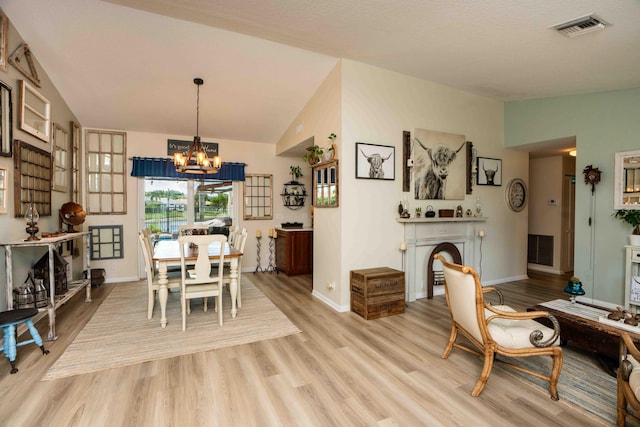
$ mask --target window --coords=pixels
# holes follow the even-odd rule
[[[94,130],[87,130],[86,135],[87,156],[86,161],[87,179],[87,214],[126,214],[126,181],[125,170],[126,148],[126,133]]]
[[[222,230],[231,225],[233,216],[233,185],[229,182],[157,179],[145,178],[144,183],[144,227],[163,238],[177,238],[178,226],[196,223],[204,223],[214,228],[218,227]]]
[[[71,132],[71,169],[72,167],[71,176],[71,189],[70,193],[72,202],[80,203],[79,194],[80,170],[80,157],[79,159],[80,151],[80,125],[73,121],[70,122]]]
[[[248,220],[267,219],[272,219],[272,175],[268,174],[246,174],[244,185],[244,219]]]
[[[69,182],[69,177],[68,173],[69,165],[69,144],[68,133],[65,129],[61,128],[59,124],[55,123],[52,125],[53,145],[53,166],[52,189],[55,191],[65,192],[68,190]]]
[[[120,259],[124,257],[123,250],[123,225],[116,225],[112,226],[89,226],[91,251],[91,260]]]

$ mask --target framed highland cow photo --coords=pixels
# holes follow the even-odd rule
[[[395,180],[395,146],[376,145],[356,142],[356,178],[365,179]]]

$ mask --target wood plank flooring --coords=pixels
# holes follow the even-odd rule
[[[495,368],[483,393],[476,399],[469,394],[480,373],[482,360],[456,349],[446,361],[440,357],[449,335],[450,321],[443,296],[420,300],[409,305],[404,314],[368,322],[353,313],[338,313],[310,295],[310,276],[287,277],[282,274],[246,274],[303,332],[282,338],[46,382],[40,380],[109,293],[114,285],[103,285],[93,290],[94,303],[85,304],[80,294],[58,311],[58,341],[44,343],[51,353],[44,357],[34,345],[18,348],[18,373],[10,376],[8,360],[0,360],[0,426],[190,426],[484,426],[576,426],[600,425],[564,402],[552,402],[546,389],[524,385],[500,368]],[[531,279],[497,286],[514,308],[523,309],[541,301],[567,297],[562,291],[567,278],[531,273]],[[36,325],[46,335],[47,324],[45,318]]]

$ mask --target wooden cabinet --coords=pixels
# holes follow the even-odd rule
[[[312,273],[313,265],[313,230],[309,229],[292,229],[288,230],[282,229],[277,229],[276,250],[276,266],[278,270],[283,272],[288,276]]]

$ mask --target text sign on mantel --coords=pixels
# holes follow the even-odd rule
[[[181,152],[184,156],[188,155],[190,148],[194,141],[185,141],[168,139],[167,155],[172,156],[177,152]],[[211,157],[219,155],[218,150],[218,143],[202,142],[203,149],[204,149],[208,157]]]

